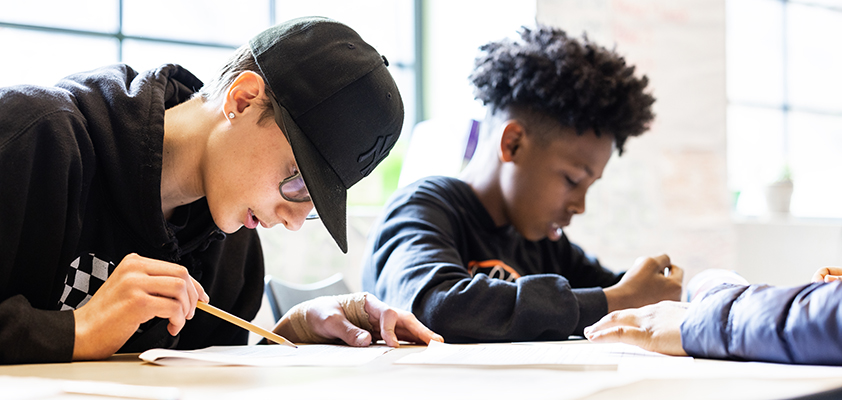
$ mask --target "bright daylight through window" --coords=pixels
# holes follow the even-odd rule
[[[728,103],[727,118],[729,186],[735,195],[737,213],[743,215],[761,215],[767,212],[766,192],[773,191],[770,184],[788,187],[787,180],[792,182],[791,214],[798,217],[842,218],[842,156],[842,88],[842,54],[838,50],[842,29],[842,0],[727,0],[727,89]]]

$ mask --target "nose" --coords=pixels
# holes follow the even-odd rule
[[[291,231],[296,231],[300,229],[304,223],[308,214],[313,210],[313,206],[312,202],[299,203],[283,202],[286,204],[279,205],[278,214],[286,228]]]
[[[573,197],[566,207],[567,211],[574,214],[583,214],[585,211],[585,194],[583,191],[579,191],[579,193],[575,193]]]

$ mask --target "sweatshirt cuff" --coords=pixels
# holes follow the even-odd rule
[[[607,301],[604,292],[602,288],[584,288],[580,289],[573,289],[571,290],[577,301],[579,309],[579,318],[578,323],[573,334],[583,336],[583,331],[585,327],[592,325],[607,314]]]
[[[744,292],[747,287],[727,284],[723,284],[707,292],[703,298],[694,300],[688,309],[686,316],[680,327],[682,347],[688,355],[696,357],[723,359],[728,359],[730,354],[728,346],[730,333],[729,326],[731,307],[736,299]]]
[[[51,362],[68,362],[72,361],[73,350],[75,337],[75,317],[73,311],[57,311],[34,309],[23,295],[17,295],[0,303],[0,364],[40,363]]]

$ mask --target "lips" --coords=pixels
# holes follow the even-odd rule
[[[562,230],[561,226],[557,223],[554,222],[549,224],[547,234],[547,238],[552,241],[556,241],[560,239],[562,235]]]
[[[247,217],[245,221],[244,226],[249,229],[255,229],[261,221],[256,217],[251,209],[248,209],[248,212]]]

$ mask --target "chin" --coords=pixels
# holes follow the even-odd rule
[[[232,234],[234,233],[243,227],[243,225],[238,225],[236,228],[232,229],[219,226],[218,227],[221,231],[227,234]]]
[[[242,223],[226,224],[223,223],[221,224],[217,221],[214,218],[214,224],[223,232],[227,234],[231,234],[234,233],[240,229],[244,226]]]
[[[530,241],[536,242],[544,239],[548,237],[545,233],[538,233],[534,232],[528,233],[520,232],[522,236],[526,239]]]

